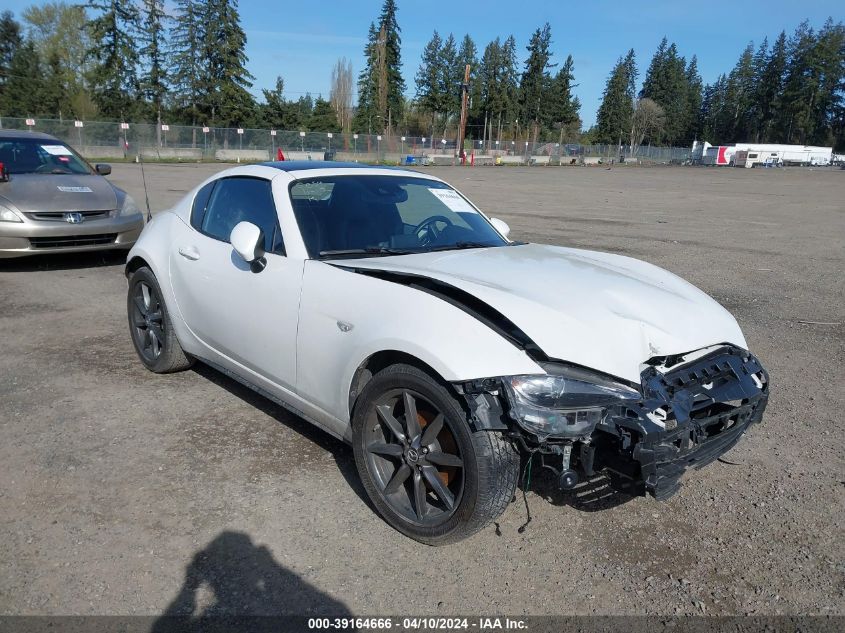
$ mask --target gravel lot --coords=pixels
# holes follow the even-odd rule
[[[434,169],[491,213],[510,222],[514,238],[610,251],[644,259],[675,272],[712,294],[737,316],[751,347],[771,372],[773,392],[766,418],[722,462],[688,475],[680,493],[666,503],[616,495],[592,500],[557,492],[551,479],[536,474],[527,498],[534,520],[521,532],[527,514],[520,494],[495,526],[456,546],[434,549],[417,544],[387,526],[365,502],[349,448],[204,366],[169,377],[149,374],[135,357],[125,323],[125,286],[121,257],[96,255],[0,262],[0,614],[110,614],[213,613],[494,614],[845,614],[845,466],[842,413],[845,404],[845,171],[677,168],[534,168]],[[220,165],[147,165],[146,173],[153,210],[164,209]],[[138,165],[115,165],[112,180],[144,201]]]

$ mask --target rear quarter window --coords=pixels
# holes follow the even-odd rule
[[[201,230],[202,224],[211,194],[217,181],[213,181],[200,189],[195,196],[192,208],[191,217],[191,224],[196,230]]]

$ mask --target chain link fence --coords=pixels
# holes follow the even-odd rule
[[[1,117],[0,128],[26,130],[50,134],[66,142],[90,159],[128,159],[193,161],[206,160],[253,162],[277,159],[279,149],[287,159],[321,160],[326,159],[393,163],[458,164],[456,139],[402,136],[398,134],[364,134],[315,132],[138,123],[126,123]],[[628,147],[615,145],[587,145],[549,141],[535,142],[520,140],[482,140],[467,138],[464,145],[467,161],[479,164],[505,163],[528,164],[578,164],[615,161],[684,162],[690,159],[690,148],[640,146],[632,153]]]

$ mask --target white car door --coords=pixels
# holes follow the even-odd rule
[[[195,198],[190,227],[181,223],[172,243],[170,257],[171,281],[179,310],[188,328],[212,352],[210,360],[219,360],[248,379],[254,373],[289,391],[294,391],[296,382],[296,337],[303,266],[303,260],[287,258],[270,180],[256,177],[234,176],[213,181],[200,190]],[[265,236],[266,268],[255,273],[229,244],[231,229],[241,221],[249,221],[261,228]]]

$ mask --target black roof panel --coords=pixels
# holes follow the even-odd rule
[[[394,167],[371,165],[364,163],[336,161],[304,160],[293,160],[289,161],[273,161],[260,163],[260,165],[276,168],[282,171],[290,172],[297,171],[321,169],[370,169],[374,168],[385,169],[398,169]]]

